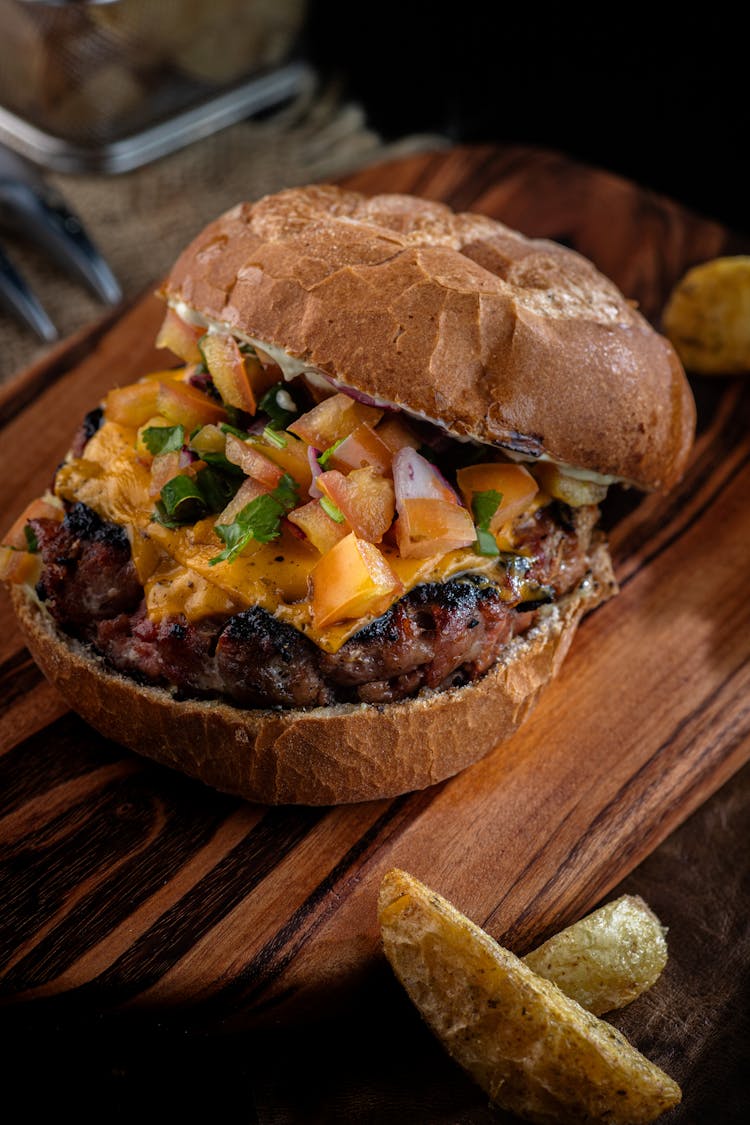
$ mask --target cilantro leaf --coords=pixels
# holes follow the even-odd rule
[[[207,506],[205,498],[196,481],[186,475],[178,475],[165,483],[161,490],[161,502],[167,517],[180,523],[194,522],[205,514]]]
[[[222,473],[241,480],[245,478],[245,474],[241,467],[229,461],[223,453],[219,452],[203,452],[199,454],[200,459]]]
[[[475,553],[487,557],[493,557],[499,555],[499,550],[496,540],[489,530],[477,527],[476,530],[477,538],[474,545]]]
[[[320,499],[320,505],[324,512],[335,522],[340,524],[344,522],[345,518],[343,514],[336,504],[327,497],[323,496]]]
[[[475,492],[472,498],[472,511],[476,527],[477,537],[474,547],[475,553],[487,557],[493,557],[499,555],[499,550],[496,540],[490,530],[490,523],[502,502],[503,494],[493,488],[485,491]]]
[[[212,512],[220,512],[233,498],[239,488],[243,477],[235,473],[223,471],[223,467],[209,462],[205,467],[199,470],[196,475],[195,481],[208,510]],[[236,468],[227,462],[231,470]]]
[[[263,429],[263,436],[268,443],[278,448],[285,448],[287,444],[287,440],[286,435],[276,430],[270,424]]]
[[[232,464],[221,454],[206,453],[203,458],[207,463],[193,477],[183,474],[175,476],[162,487],[160,499],[151,518],[171,530],[189,523],[194,523],[210,512],[220,512],[236,494],[244,478],[242,471]]]
[[[326,469],[331,458],[335,452],[345,439],[341,438],[323,452],[317,459],[319,464],[322,469]]]
[[[231,434],[240,439],[241,440],[245,440],[250,436],[248,432],[228,423],[221,423],[219,428],[226,434]]]
[[[185,443],[184,427],[180,425],[160,427],[162,426],[147,427],[142,433],[143,441],[147,449],[155,456],[163,453],[180,451]]]
[[[223,561],[232,561],[244,548],[253,539],[259,542],[269,542],[279,535],[282,510],[271,494],[262,494],[251,501],[239,512],[231,524],[215,524],[215,532],[225,544],[225,549],[209,561],[210,566]]]
[[[285,512],[294,508],[298,500],[298,486],[296,482],[289,473],[284,473],[279,483],[271,494],[279,503],[283,507]]]
[[[215,524],[215,532],[225,544],[225,549],[209,561],[210,566],[223,561],[232,561],[252,539],[263,543],[271,541],[279,536],[281,520],[286,513],[294,507],[297,501],[297,484],[289,474],[284,474],[278,486],[272,492],[259,495],[252,500],[239,511],[231,524]]]
[[[472,500],[472,509],[476,525],[483,530],[489,530],[489,524],[502,502],[503,494],[494,489],[484,491],[474,492]]]
[[[155,508],[151,516],[151,521],[159,524],[169,529],[179,529],[182,525],[181,521],[173,518],[168,515],[162,501],[158,500],[156,503]]]

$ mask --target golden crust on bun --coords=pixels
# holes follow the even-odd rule
[[[235,207],[204,229],[178,259],[163,289],[166,298],[243,337],[266,343],[346,387],[431,420],[452,433],[653,490],[667,490],[682,476],[694,433],[695,407],[684,372],[671,344],[657,333],[614,285],[580,254],[547,240],[530,239],[483,215],[453,213],[447,206],[404,195],[364,196],[329,185],[292,189]]]
[[[31,504],[0,547],[0,568],[32,656],[71,706],[106,736],[222,791],[264,803],[330,804],[389,797],[437,783],[478,760],[511,735],[559,669],[582,615],[616,592],[616,585],[596,506],[614,481],[648,490],[669,489],[685,471],[695,426],[695,404],[676,353],[608,279],[582,256],[552,242],[524,237],[492,219],[403,195],[364,196],[329,186],[311,186],[239,205],[209,225],[180,256],[161,292],[170,307],[159,340],[187,364],[113,391],[56,476],[55,497]],[[480,582],[476,614],[450,605],[451,580]],[[431,603],[448,598],[433,616],[420,607],[418,585]],[[285,419],[274,429],[269,394]]]
[[[474,683],[385,705],[343,704],[306,710],[243,709],[220,701],[179,699],[164,688],[144,685],[112,669],[88,647],[63,634],[27,584],[10,588],[15,611],[29,649],[40,668],[75,710],[105,736],[222,791],[262,803],[339,804],[388,797],[434,784],[478,761],[516,730],[562,663],[582,615],[614,593],[615,585],[607,549],[602,544],[594,554],[592,571],[573,593],[540,611],[539,621],[527,634],[514,638],[491,671]]]

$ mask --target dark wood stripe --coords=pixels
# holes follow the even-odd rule
[[[289,853],[293,852],[328,812],[328,808],[276,807],[269,810],[255,829],[177,903],[172,907],[119,958],[88,987],[98,992],[102,990],[108,1004],[120,1004],[155,984],[176,964],[215,926],[258,886]]]
[[[632,809],[642,802],[644,792],[660,790],[660,801],[670,796],[663,788],[663,770],[659,765],[660,760],[667,757],[690,727],[699,724],[726,693],[728,697],[724,711],[732,717],[691,761],[692,780],[686,786],[683,774],[676,778],[680,806],[687,806],[694,791],[705,787],[707,776],[715,775],[750,733],[750,697],[746,680],[750,677],[747,662],[743,661],[706,697],[702,698],[597,814],[566,857],[508,929],[498,938],[511,947],[522,950],[528,938],[528,927],[538,919],[550,902],[550,892],[565,881],[565,871],[576,869],[597,835],[605,830],[617,839],[621,874],[632,869],[643,854],[645,841],[642,825],[636,816],[631,832],[624,831],[622,825],[632,818]],[[570,916],[580,916],[588,903],[604,895],[611,881],[611,872],[605,870],[595,878],[588,879],[579,896],[567,905]],[[660,818],[654,818],[652,833],[659,833],[659,827],[677,808],[667,799],[663,805]],[[506,895],[482,923],[482,927],[490,930]],[[545,848],[537,850],[535,860],[539,860]],[[525,870],[534,868],[531,862]]]
[[[750,449],[748,434],[750,430],[750,394],[745,383],[736,379],[734,385],[724,391],[719,401],[714,400],[714,421],[705,429],[714,431],[690,466],[683,480],[667,496],[661,497],[657,508],[633,523],[625,538],[618,538],[617,529],[626,514],[642,505],[640,494],[619,491],[608,497],[603,509],[603,525],[610,534],[615,564],[623,587],[654,558],[673,543],[676,535],[665,541],[661,539],[663,530],[673,525],[680,535],[702,517],[734,476],[746,466]],[[627,572],[627,562],[653,540],[657,540],[658,548],[647,557],[640,558],[633,572]],[[711,489],[708,499],[685,521],[685,512],[691,509],[694,499],[709,484]],[[737,454],[743,454],[738,462]]]
[[[64,908],[69,895],[90,880],[96,884],[6,977],[2,992],[11,992],[41,982],[63,970],[82,950],[94,944],[150,894],[155,892],[214,832],[226,815],[225,801],[199,803],[190,782],[171,787],[167,798],[159,794],[150,771],[118,778],[28,834],[23,841],[0,852],[8,912],[2,921],[7,930],[8,954],[40,930]],[[18,924],[14,926],[12,914],[18,913]]]
[[[489,146],[484,146],[471,153],[471,173],[466,176],[466,161],[461,150],[457,150],[448,166],[453,172],[454,182],[445,198],[445,202],[455,210],[460,211],[478,209],[477,204],[483,197],[498,181],[500,177],[507,180],[512,179],[524,165],[524,148],[511,148],[501,153]],[[445,181],[447,177],[445,171],[438,167],[435,176],[436,182]]]
[[[435,177],[440,171],[443,162],[440,153],[436,153],[426,156],[421,165],[415,164],[413,177],[409,180],[408,189],[409,193],[418,195],[429,194],[430,186]]]
[[[207,876],[205,891],[198,887],[180,901],[88,987],[109,1008],[121,1006],[161,979],[210,928],[214,926],[272,870],[274,866],[314,828],[327,811],[318,809],[272,809],[249,838],[236,848],[233,857]],[[315,889],[247,967],[224,989],[200,1006],[201,1020],[255,987],[267,988],[284,969],[299,947],[322,922],[322,917],[306,928],[306,923],[329,892],[352,866],[400,825],[407,822],[414,803],[428,804],[434,799],[434,793],[408,795],[391,802],[378,819],[343,856],[323,882]],[[259,837],[263,834],[263,852],[252,860],[248,853],[260,852],[252,837]],[[341,908],[342,894],[337,893],[328,910]],[[160,950],[159,960],[146,955],[153,947]],[[206,891],[217,909],[207,909]],[[290,845],[283,847],[285,825]],[[228,901],[222,889],[228,890]]]
[[[42,831],[28,837],[26,846],[12,857],[12,865],[20,869],[20,877],[14,880],[12,869],[6,879],[9,900],[22,902],[21,914],[32,934],[64,906],[67,895],[80,884],[81,871],[98,875],[95,887],[78,900],[72,909],[4,977],[1,994],[8,996],[38,986],[54,979],[133,914],[143,902],[162,888],[206,846],[239,802],[206,790],[197,783],[169,776],[169,786],[155,787],[151,770],[113,785],[81,808],[73,807]],[[155,980],[254,887],[282,857],[295,847],[322,815],[320,810],[272,810],[221,861],[134,943],[118,963],[129,986],[128,970],[135,960],[144,967],[138,988],[147,980]],[[42,900],[37,910],[31,909],[23,887],[35,885]],[[17,948],[19,934],[11,929],[8,941]],[[59,834],[66,833],[64,848],[59,846]],[[111,971],[104,978],[112,980],[119,974]]]
[[[22,649],[0,665],[0,717],[7,713],[15,702],[35,689],[44,681],[44,677],[34,662],[26,649]]]
[[[446,783],[442,783],[426,790],[397,797],[374,823],[334,866],[328,876],[322,881],[248,965],[234,976],[233,980],[200,1007],[202,1015],[219,1014],[222,1010],[251,1007],[259,1013],[263,1004],[258,1002],[277,981],[300,950],[343,905],[361,882],[369,858],[378,854],[387,845],[392,845],[409,826],[434,802]],[[356,878],[350,877],[353,869],[358,873]],[[323,910],[318,909],[327,899],[327,904]]]
[[[497,152],[488,146],[477,150],[472,154],[470,177],[466,178],[461,174],[466,162],[457,154],[448,163],[444,157],[437,156],[427,171],[429,175],[421,177],[414,187],[414,194],[419,195],[426,193],[433,195],[432,183],[446,180],[446,167],[454,168],[453,178],[455,182],[447,196],[441,195],[441,199],[456,211],[469,210],[487,189],[488,185],[492,183],[498,160]],[[509,153],[507,160],[509,167],[513,167],[515,162],[513,153]]]
[[[677,524],[671,534],[661,540],[653,550],[644,553],[638,564],[620,583],[622,589],[628,586],[640,573],[651,565],[655,560],[668,551],[693,528],[702,521],[707,512],[717,500],[727,484],[727,480],[720,477],[714,481],[714,486],[702,503],[692,514],[689,518],[679,523],[675,518]],[[747,467],[750,463],[750,449],[738,464],[732,468],[731,475],[736,475]],[[665,516],[664,525],[669,526],[669,519]]]
[[[79,1009],[87,1003],[112,1010],[122,1006],[159,981],[196,943],[263,880],[286,855],[293,850],[326,814],[327,809],[271,808],[261,824],[194,888],[169,910],[102,974],[75,992],[74,1002]],[[355,880],[342,889],[339,884],[354,867],[361,871],[362,860],[396,837],[434,800],[442,786],[428,790],[395,799],[346,853],[252,961],[226,987],[199,1005],[201,1020],[225,1009],[229,1001],[234,1005],[248,993],[265,992],[283,972],[302,945],[336,911],[356,886]],[[64,995],[37,1002],[61,1011],[72,998]],[[327,910],[315,913],[328,897]]]
[[[104,763],[120,760],[127,753],[98,734],[74,713],[67,713],[45,728],[33,734],[0,757],[0,817],[6,816],[23,803],[38,797],[58,785],[100,767]]]

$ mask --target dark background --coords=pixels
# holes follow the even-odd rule
[[[697,6],[691,16],[681,6],[615,7],[552,6],[464,3],[442,6],[430,3],[387,0],[361,7],[336,0],[313,0],[309,30],[309,51],[323,73],[340,77],[346,91],[366,108],[369,123],[388,140],[419,131],[440,132],[452,141],[525,143],[555,149],[623,175],[744,232],[750,231],[746,202],[748,186],[748,78],[750,70],[744,29],[719,6]]]

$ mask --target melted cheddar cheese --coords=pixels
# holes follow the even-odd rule
[[[64,501],[85,503],[103,518],[127,528],[136,570],[145,591],[147,612],[153,621],[182,613],[190,623],[208,616],[228,616],[256,604],[304,633],[324,651],[334,652],[370,619],[347,620],[321,630],[314,625],[310,601],[310,573],[321,555],[284,525],[278,538],[269,543],[251,541],[235,559],[211,564],[223,546],[214,529],[214,518],[205,518],[190,526],[169,528],[155,521],[148,465],[137,449],[137,429],[107,420],[86,444],[82,457],[70,459],[57,472],[55,494]],[[441,581],[465,572],[490,574],[496,567],[496,560],[476,555],[469,547],[422,559],[402,558],[395,549],[384,544],[380,548],[402,585],[404,593],[425,582]]]

